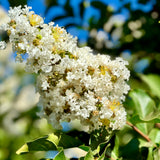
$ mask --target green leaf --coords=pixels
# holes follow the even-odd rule
[[[140,75],[140,77],[149,87],[152,94],[160,98],[160,76],[158,75],[152,74],[148,74],[150,75]]]
[[[55,157],[54,160],[66,160],[67,158],[65,156],[63,149],[61,149]]]
[[[79,139],[82,143],[83,144],[88,146],[90,137],[90,134],[87,133],[83,131],[74,130],[69,132],[68,131],[67,135],[72,137],[73,138],[74,136],[75,139]]]
[[[137,138],[133,138],[127,145],[123,146],[119,149],[120,153],[120,157],[121,155],[124,159],[129,160],[133,160],[133,158],[139,160],[139,158],[138,158],[140,153],[139,146],[139,140]],[[136,158],[134,157],[132,156],[136,156]]]
[[[138,89],[137,90],[131,91],[129,95],[131,97],[134,104],[135,111],[141,118],[145,118],[146,116],[151,114],[155,109],[155,104],[153,100],[151,98],[145,91]]]
[[[104,160],[105,156],[105,150],[103,153],[97,160]]]
[[[53,134],[49,134],[47,140],[51,142],[52,142],[57,146],[59,142],[59,137],[56,135],[52,133]]]
[[[91,147],[87,146],[82,145],[82,146],[77,147],[87,152],[89,152],[90,148]]]
[[[145,122],[148,119],[152,121],[159,121],[159,118],[157,117],[155,117],[155,111],[156,109],[155,104],[153,100],[145,91],[138,89],[137,89],[130,92],[129,95],[131,99],[132,102],[133,100],[133,105],[132,107],[135,113],[134,116],[130,119],[134,125],[135,123],[136,125],[143,133],[148,134],[151,127],[153,127],[154,124],[150,123],[137,123],[141,121]],[[134,117],[135,116],[137,117]]]
[[[94,160],[93,151],[92,153],[91,148],[88,153],[86,155],[84,159],[85,160]]]
[[[18,154],[18,155],[22,153],[29,152],[28,146],[29,145],[25,144],[18,150],[17,150],[16,154]]]
[[[57,143],[57,138],[55,135],[54,139],[52,135],[51,135],[41,138],[35,140],[27,143],[22,146],[16,153],[19,154],[26,153],[32,151],[46,151],[53,150],[57,150],[56,141]],[[53,138],[50,138],[51,137]]]
[[[93,151],[98,149],[98,145],[100,148],[101,151],[101,148],[105,147],[106,143],[109,141],[113,134],[113,132],[105,129],[106,128],[102,128],[98,130],[95,130],[95,131],[91,133],[90,144],[91,150]]]
[[[119,140],[118,136],[115,136],[115,144],[113,149],[111,153],[111,157],[114,159],[118,159],[119,155]]]
[[[58,146],[65,148],[63,149],[68,148],[77,147],[83,144],[80,140],[72,137],[64,133],[61,133],[61,138],[60,138]]]
[[[68,148],[76,147],[83,144],[82,143],[80,140],[67,135],[66,134],[61,132],[56,132],[58,133],[54,133],[50,134],[47,136],[40,138],[37,139],[27,143],[22,146],[16,153],[18,154],[27,153],[33,151],[42,151],[57,150],[57,147]]]
[[[160,144],[160,129],[156,128],[153,128],[149,134],[149,136],[152,142],[159,144]]]
[[[154,113],[150,115],[145,117],[146,118],[140,118],[140,116],[138,114],[134,115],[130,118],[130,121],[135,124],[138,123],[160,123],[160,113],[157,112],[157,115]]]
[[[160,160],[160,148],[156,148],[153,152],[153,154],[154,160]]]
[[[148,155],[147,160],[154,160],[153,157],[153,148],[151,146],[148,150]]]
[[[105,148],[103,153],[102,154],[98,159],[99,160],[104,160],[106,153],[107,148],[111,145],[109,143]]]

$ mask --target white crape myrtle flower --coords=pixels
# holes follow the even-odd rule
[[[2,41],[0,41],[0,50],[4,50],[6,47],[6,42]]]
[[[2,29],[7,31],[14,50],[17,52],[18,59],[21,60],[21,55],[27,53],[28,57],[25,63],[25,71],[37,74],[36,91],[40,93],[40,98],[39,102],[43,108],[41,114],[41,116],[46,118],[53,126],[54,128],[59,129],[61,128],[61,122],[65,121],[70,122],[76,119],[79,120],[82,126],[88,126],[88,132],[104,127],[114,130],[122,128],[126,122],[126,113],[122,103],[125,99],[125,96],[130,89],[126,81],[129,79],[130,73],[126,67],[129,64],[121,58],[117,58],[111,61],[110,56],[104,55],[94,55],[92,50],[88,47],[79,48],[77,45],[77,38],[73,38],[73,36],[67,33],[65,29],[58,26],[54,26],[52,22],[48,24],[44,24],[43,18],[31,11],[29,11],[30,7],[21,8],[21,6],[17,7],[11,8],[9,14],[10,19],[9,22],[1,27]]]

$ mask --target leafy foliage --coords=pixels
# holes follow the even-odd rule
[[[108,147],[108,143],[109,139],[108,134],[106,131],[99,130],[99,132],[97,129],[96,134],[94,133],[91,134],[90,146],[86,146],[83,144],[87,143],[85,141],[81,141],[78,139],[76,139],[76,135],[71,137],[72,136],[67,135],[67,133],[59,132],[53,133],[46,136],[29,142],[25,144],[15,153],[20,154],[21,154],[38,151],[48,151],[55,150],[59,152],[57,153],[59,154],[55,155],[55,160],[57,157],[57,159],[62,157],[63,159],[65,149],[78,147],[80,149],[85,151],[86,153],[84,159],[88,160],[93,158],[95,156],[97,157],[100,153],[99,159],[104,159],[105,154],[106,150]],[[100,134],[101,135],[96,138],[92,138]],[[101,154],[100,152],[103,150],[103,151]]]

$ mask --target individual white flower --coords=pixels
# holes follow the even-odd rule
[[[6,42],[4,41],[0,41],[0,50],[4,50],[6,47]]]
[[[42,89],[44,90],[48,90],[46,89],[50,86],[49,85],[47,81],[43,81],[42,85]]]

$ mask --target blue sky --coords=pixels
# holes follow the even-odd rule
[[[45,0],[28,0],[28,6],[32,6],[32,8],[35,12],[43,17],[45,17],[46,21],[47,22],[51,21],[52,18],[58,15],[64,15],[66,14],[64,10],[63,9],[63,5],[65,4],[66,0],[58,0],[59,6],[55,7],[55,6],[50,8],[46,16],[45,13],[45,8],[46,10]],[[125,4],[130,3],[131,9],[134,10],[141,10],[145,12],[147,12],[151,10],[156,2],[156,0],[149,0],[144,4],[139,3],[139,0],[100,0],[98,1],[102,1],[104,4],[109,5],[113,8],[115,12],[120,8],[122,8]],[[71,7],[72,5],[74,9],[74,14],[76,18],[77,19],[73,19],[78,22],[80,21],[79,8],[79,4],[84,0],[70,0]],[[87,7],[87,9],[85,17],[86,20],[92,15],[94,14],[96,18],[99,18],[99,13],[95,8],[91,7]],[[8,0],[0,0],[0,4],[7,10],[9,9],[9,5]],[[123,8],[121,12],[122,15],[128,16],[128,10]],[[89,2],[93,1],[95,0],[86,0],[84,1]],[[67,22],[63,21],[65,22],[60,22],[60,23],[64,24]],[[72,20],[71,18],[67,20]]]
[[[114,10],[115,14],[119,15],[123,15],[123,17],[125,20],[129,18],[130,14],[129,15],[129,10],[123,7],[125,4],[130,3],[131,9],[134,10],[142,10],[143,12],[147,12],[151,10],[156,2],[156,0],[149,0],[145,3],[147,4],[141,4],[140,5],[139,0],[99,0],[101,1],[105,4],[111,6]],[[83,19],[81,19],[80,14],[80,10],[79,5],[82,0],[70,0],[70,5],[73,7],[74,17],[68,17],[65,19],[57,21],[55,22],[60,26],[64,26],[69,22],[73,22],[77,24],[78,25],[83,26],[87,28],[88,23],[88,19],[93,16],[94,16],[95,20],[100,18],[100,12],[95,8],[91,6],[89,6],[85,9],[85,13]],[[64,3],[65,5],[66,0],[58,0],[58,2],[59,6],[55,6],[50,8],[45,16],[45,11],[46,7],[45,0],[28,0],[28,6],[32,6],[32,8],[35,13],[40,15],[45,18],[45,23],[47,23],[51,21],[54,17],[62,15],[66,15],[66,13],[64,9],[63,8]],[[69,27],[68,26],[67,31],[74,36],[77,36],[79,40],[80,43],[85,43],[89,35],[89,33],[87,30],[74,27]],[[8,0],[0,0],[1,5],[7,10],[9,9],[9,5]],[[90,2],[95,0],[84,0],[89,3]],[[115,12],[121,8],[121,11],[118,13]]]

